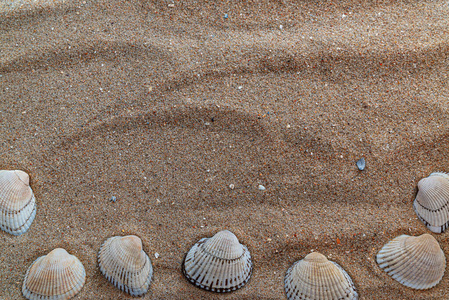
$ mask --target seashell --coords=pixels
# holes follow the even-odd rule
[[[86,273],[82,263],[75,256],[71,255],[64,249],[58,248],[52,251],[45,256],[42,256],[35,260],[28,270],[26,274],[22,289],[23,295],[30,300],[61,300],[70,299],[81,290],[85,282]]]
[[[150,258],[143,250],[141,238],[133,235],[123,237],[119,236],[108,238],[102,245],[98,256],[99,264],[101,271],[105,277],[121,290],[133,296],[140,296],[145,294],[148,290],[152,279],[153,269]]]
[[[250,253],[246,246],[240,244],[236,236],[228,230],[217,232],[212,238],[204,238],[197,242],[187,253],[183,263],[183,273],[190,282],[203,289],[215,292],[230,292],[238,289],[244,286],[248,281],[251,275],[252,269],[252,265]]]
[[[444,254],[435,238],[428,234],[424,234],[416,237],[405,235],[398,236],[383,247],[377,255],[376,260],[380,267],[397,281],[406,286],[416,289],[428,289],[436,285],[442,279],[446,265],[446,260]]]
[[[358,299],[358,295],[351,279],[344,269],[334,262],[330,261],[323,255],[317,252],[312,252],[306,256],[303,260],[298,261],[289,268],[284,279],[284,286],[288,300],[298,300],[302,299],[313,300],[335,300],[339,299],[354,300]]]
[[[0,170],[0,228],[9,233],[15,235],[20,235],[27,231],[35,217],[36,211],[36,206],[34,194],[29,184],[29,177],[27,173],[19,170],[12,171],[4,170]]]
[[[444,173],[432,173],[429,177],[421,179],[418,183],[418,192],[413,205],[415,211],[418,216],[431,231],[437,233],[442,233],[448,228],[449,224],[449,175]]]

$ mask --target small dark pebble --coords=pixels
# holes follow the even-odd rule
[[[362,158],[356,162],[356,164],[359,170],[362,171],[365,169],[365,160],[366,159]]]

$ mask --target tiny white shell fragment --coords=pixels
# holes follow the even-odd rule
[[[26,273],[22,288],[22,292],[25,297],[30,300],[64,300],[69,299],[76,295],[82,288],[85,282],[86,273],[82,263],[75,256],[71,255],[64,249],[58,248],[52,251],[45,256],[42,256],[35,260]]]
[[[148,291],[153,275],[153,270],[151,262],[148,256],[143,250],[141,239],[133,235],[123,237],[119,236],[112,237],[106,240],[101,247],[99,253],[98,258],[100,269],[104,276],[115,285],[119,289],[128,293],[133,296],[139,296],[143,295]]]
[[[22,171],[18,170],[11,171],[7,170],[0,170],[0,228],[9,233],[15,235],[20,235],[26,232],[29,228],[35,217],[36,211],[36,206],[34,194],[29,184],[29,178],[28,174]]]
[[[449,225],[449,175],[444,173],[432,173],[430,176],[422,179],[418,182],[418,192],[414,201],[413,207],[418,217],[432,232],[441,233],[447,229]]]
[[[251,256],[246,246],[240,244],[236,236],[228,230],[217,232],[212,238],[203,238],[190,249],[185,258],[183,264],[183,273],[190,282],[203,289],[219,293],[224,292],[230,292],[238,289],[244,286],[251,276],[252,268]]]
[[[435,238],[428,234],[424,234],[416,237],[405,235],[398,236],[383,247],[376,256],[376,260],[380,267],[391,276],[400,283],[408,287],[416,289],[428,289],[439,283],[442,278],[445,271],[446,261],[444,254]]]
[[[312,252],[306,256],[303,260],[298,261],[289,268],[284,279],[284,284],[287,300],[355,300],[359,298],[351,279],[344,269],[334,262],[330,261],[323,255],[317,252]]]

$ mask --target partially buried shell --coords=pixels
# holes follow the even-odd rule
[[[5,170],[0,170],[0,228],[9,233],[15,235],[20,235],[27,231],[35,217],[36,211],[35,197],[29,183],[29,176],[25,172],[18,170],[13,171]]]
[[[304,299],[311,300],[338,300],[336,299],[355,300],[359,298],[351,279],[344,269],[334,262],[330,261],[323,255],[317,252],[312,252],[303,259],[293,264],[288,270],[284,280],[286,295],[289,300],[300,300]]]
[[[436,285],[442,278],[445,270],[446,264],[445,256],[438,243],[430,234],[425,234],[416,237],[405,235],[398,236],[383,247],[377,255],[376,260],[380,267],[397,281],[406,286],[416,289],[427,289]]]
[[[192,247],[185,257],[183,264],[183,272],[187,279],[198,287],[215,292],[230,292],[238,289],[245,285],[251,276],[252,269],[252,265],[250,253],[246,246],[240,244],[236,236],[228,230],[217,232],[212,238],[203,238]]]
[[[444,173],[432,173],[429,177],[421,179],[418,183],[418,192],[413,205],[415,211],[418,216],[432,232],[441,233],[447,229],[449,224],[449,175]]]
[[[45,256],[40,257],[31,265],[26,274],[22,289],[23,294],[27,299],[34,300],[61,300],[70,299],[81,290],[85,282],[85,270],[81,262],[75,256],[71,255],[61,248],[56,248]]]
[[[102,246],[99,252],[98,258],[101,271],[105,277],[121,290],[126,292],[133,296],[140,296],[144,294],[148,291],[152,279],[153,271],[151,262],[148,256],[143,250],[141,239],[133,235],[123,237],[119,236],[108,238]]]

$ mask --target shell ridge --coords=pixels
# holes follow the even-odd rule
[[[394,245],[391,245],[385,255],[393,255],[391,256],[395,259],[391,259],[386,262],[384,262],[385,267],[385,271],[392,276],[396,276],[397,272],[403,274],[404,270],[404,260],[406,263],[409,259],[410,253],[410,249],[404,246],[406,245],[398,244],[400,245],[396,245],[396,247],[391,247]],[[397,249],[401,249],[403,251],[397,251]]]
[[[428,177],[422,179],[418,184],[418,193],[415,199],[425,210],[433,212],[441,210],[443,208],[448,206],[449,188],[449,180],[443,179],[441,177],[437,177],[433,178]]]
[[[333,298],[342,298],[346,293],[347,284],[346,279],[343,275],[343,278],[337,275],[335,271],[339,270],[337,266],[337,269],[335,270],[333,269],[327,269],[325,273],[325,276],[323,276],[323,296],[326,295],[331,294],[329,295]],[[329,283],[329,287],[330,288],[327,288],[325,283]],[[332,290],[330,287],[333,287]]]
[[[1,229],[13,235],[19,235],[27,231],[33,221],[36,214],[35,208],[36,208],[35,200],[33,192],[29,184],[25,183],[17,173],[18,172],[24,173],[21,175],[28,177],[28,174],[22,171],[12,171],[0,170],[0,229]]]
[[[28,203],[23,208],[18,211],[4,211],[2,212],[0,208],[1,219],[0,228],[6,232],[15,235],[19,235],[27,231],[35,217],[36,212],[36,208],[34,194]]]
[[[207,268],[202,270],[205,272],[199,273],[203,275],[202,278],[203,282],[205,279],[204,285],[209,287],[208,288],[213,291],[214,282],[215,278],[213,270],[215,268],[216,270],[217,265],[216,263],[217,257],[212,255],[207,255],[207,256],[203,254],[204,263],[206,264]],[[202,251],[206,253],[207,253],[203,247]]]
[[[427,289],[436,285],[441,279],[444,273],[446,262],[444,254],[435,238],[427,234],[424,234],[418,237],[412,237],[405,235],[399,236],[386,244],[377,255],[376,259],[380,267],[395,280],[406,286],[417,289]],[[380,263],[382,260],[381,256],[389,256],[387,255],[396,256],[398,259],[387,261]],[[397,254],[402,252],[402,256]]]
[[[201,272],[200,266],[204,264],[206,264],[209,268],[209,262],[207,258],[209,257],[202,255],[202,248],[198,246],[196,249],[195,254],[195,260],[194,260],[196,268],[194,270],[196,271],[192,274],[192,278],[194,278],[194,283],[195,281],[197,285],[203,286],[202,283],[207,275],[208,271],[206,269],[203,275]]]
[[[0,211],[15,211],[19,210],[25,206],[30,200],[33,197],[33,193],[31,187],[21,181],[19,176],[14,171],[0,170]]]
[[[334,263],[342,272],[346,279],[350,289],[351,295],[352,293],[352,298],[349,299],[354,299],[354,300],[358,299],[358,294],[355,288],[355,286],[351,278],[347,272],[338,264],[334,262]]]
[[[210,255],[204,248],[204,242],[201,246],[200,244],[196,250],[198,259],[196,262],[198,266],[196,274],[197,275],[196,279],[197,285],[205,288],[206,289],[211,290],[212,288],[213,282],[212,282],[214,278],[210,278],[212,272],[211,271],[215,266],[214,260],[216,259],[216,256]],[[199,267],[203,265],[207,266],[204,270]]]
[[[40,257],[35,260],[27,270],[22,287],[22,292],[25,297],[32,300],[39,299],[55,299],[62,300],[71,298],[81,290],[85,282],[85,271],[81,262],[75,256],[68,254],[64,249],[56,248],[48,254]]]
[[[191,270],[195,271],[195,266],[194,262],[196,261],[196,249],[197,245],[194,245],[190,251],[189,251],[184,259],[184,264],[183,262],[184,267],[182,268],[185,275],[185,276],[190,277],[190,275],[189,275]]]
[[[449,175],[436,172],[438,173],[433,173],[429,176],[420,180],[418,183],[418,192],[413,203],[413,207],[418,217],[432,232],[441,233],[445,231],[449,226]]]
[[[195,263],[194,265],[195,259],[194,254],[190,252],[189,252],[184,259],[184,264],[183,262],[184,267],[182,269],[185,276],[189,277],[190,271],[195,269]]]
[[[217,289],[224,289],[229,287],[225,286],[224,285],[224,281],[221,279],[225,278],[226,274],[226,269],[231,277],[235,274],[234,270],[235,264],[230,264],[229,261],[225,260],[220,263],[220,261],[216,258],[214,259],[215,263],[218,267],[217,268],[216,277],[215,275],[213,279],[214,281],[213,283]]]
[[[246,264],[242,267],[244,267],[245,273],[244,274],[246,278],[245,277],[243,281],[240,285],[239,288],[241,287],[248,282],[252,273],[252,271],[253,267],[250,253],[247,247],[243,245],[243,247],[246,259]]]
[[[136,236],[116,236],[108,239],[104,242],[99,251],[98,258],[100,269],[105,277],[115,286],[119,289],[133,296],[141,296],[147,292],[151,283],[153,272],[151,261],[143,249],[141,239]]]
[[[433,232],[437,233],[441,233],[445,231],[449,226],[449,213],[448,216],[448,222],[445,223],[439,226],[436,226],[429,223],[424,217],[420,215],[419,210],[415,205],[415,202],[414,204],[414,208],[415,212],[420,220]]]
[[[442,210],[443,209],[448,208],[449,204],[449,202],[447,202],[443,204],[439,207],[434,209],[427,207],[422,203],[421,202],[420,200],[416,199],[415,198],[415,202],[419,204],[421,208],[429,212],[438,212]]]
[[[339,268],[334,269],[328,269],[326,272],[325,280],[323,280],[323,284],[325,282],[330,283],[329,288],[328,287],[327,289],[325,284],[324,290],[325,290],[324,294],[330,294],[331,297],[339,298],[343,298],[346,294],[346,290],[348,286],[346,279]],[[337,274],[337,270],[340,271],[340,274]],[[337,265],[333,262],[332,262],[336,267]]]
[[[245,255],[243,254],[238,257],[231,259],[227,258],[223,258],[216,255],[210,252],[203,248],[203,251],[207,253],[207,254],[216,258],[219,259],[230,261],[236,261],[240,259]]]
[[[6,182],[0,182],[0,186],[2,191],[2,197],[0,197],[0,208],[14,211],[14,209],[12,209],[7,206],[8,202],[7,198],[8,199],[12,198],[16,198],[17,191],[14,188],[14,182],[10,180],[5,183]]]
[[[130,273],[128,274],[129,278],[129,282],[127,286],[128,288],[131,292],[129,293],[139,294],[148,286],[148,282],[151,281],[152,277],[150,273],[146,278],[146,280],[142,282],[138,281],[137,277],[138,273]],[[149,258],[148,257],[145,261],[145,265],[140,269],[143,270],[147,265],[151,266],[151,264],[149,260]],[[151,269],[152,271],[152,266]]]
[[[439,172],[434,172],[429,175],[429,177],[432,176],[440,176],[449,180],[449,173],[445,172],[443,172],[437,171]]]
[[[309,254],[303,259],[294,263],[287,271],[284,280],[284,286],[287,297],[290,300],[306,299],[315,300],[335,300],[339,299],[348,300],[354,300],[358,299],[358,295],[350,277],[344,269],[336,263],[328,260],[324,255],[314,252]]]
[[[322,298],[333,297],[340,298],[342,293],[343,294],[345,293],[341,290],[345,288],[346,282],[343,280],[342,275],[337,273],[338,268],[336,269],[327,268],[323,265],[320,267],[323,269],[320,273],[321,282],[320,285],[320,293]]]
[[[219,293],[233,291],[245,285],[251,275],[252,265],[249,252],[245,245],[240,244],[234,234],[228,231],[222,231],[210,238],[203,238],[192,247],[185,256],[183,263],[183,273],[190,282],[201,288]],[[238,257],[234,257],[237,253]]]
[[[410,254],[410,257],[413,257],[413,259],[418,260],[424,265],[424,264],[434,266],[433,262],[435,261],[436,257],[431,257],[430,249],[428,248],[429,244],[425,243],[426,244],[416,243],[416,246],[412,248],[417,250],[412,253],[411,249],[411,246],[406,253]],[[415,268],[411,267],[408,269],[408,273],[405,273],[404,276],[407,275],[416,276],[417,272],[416,273],[417,270],[416,265]],[[423,271],[421,267],[418,271]],[[414,281],[416,285],[416,278],[414,278]],[[430,257],[430,263],[428,262]],[[433,272],[433,269],[431,269],[431,272]]]

